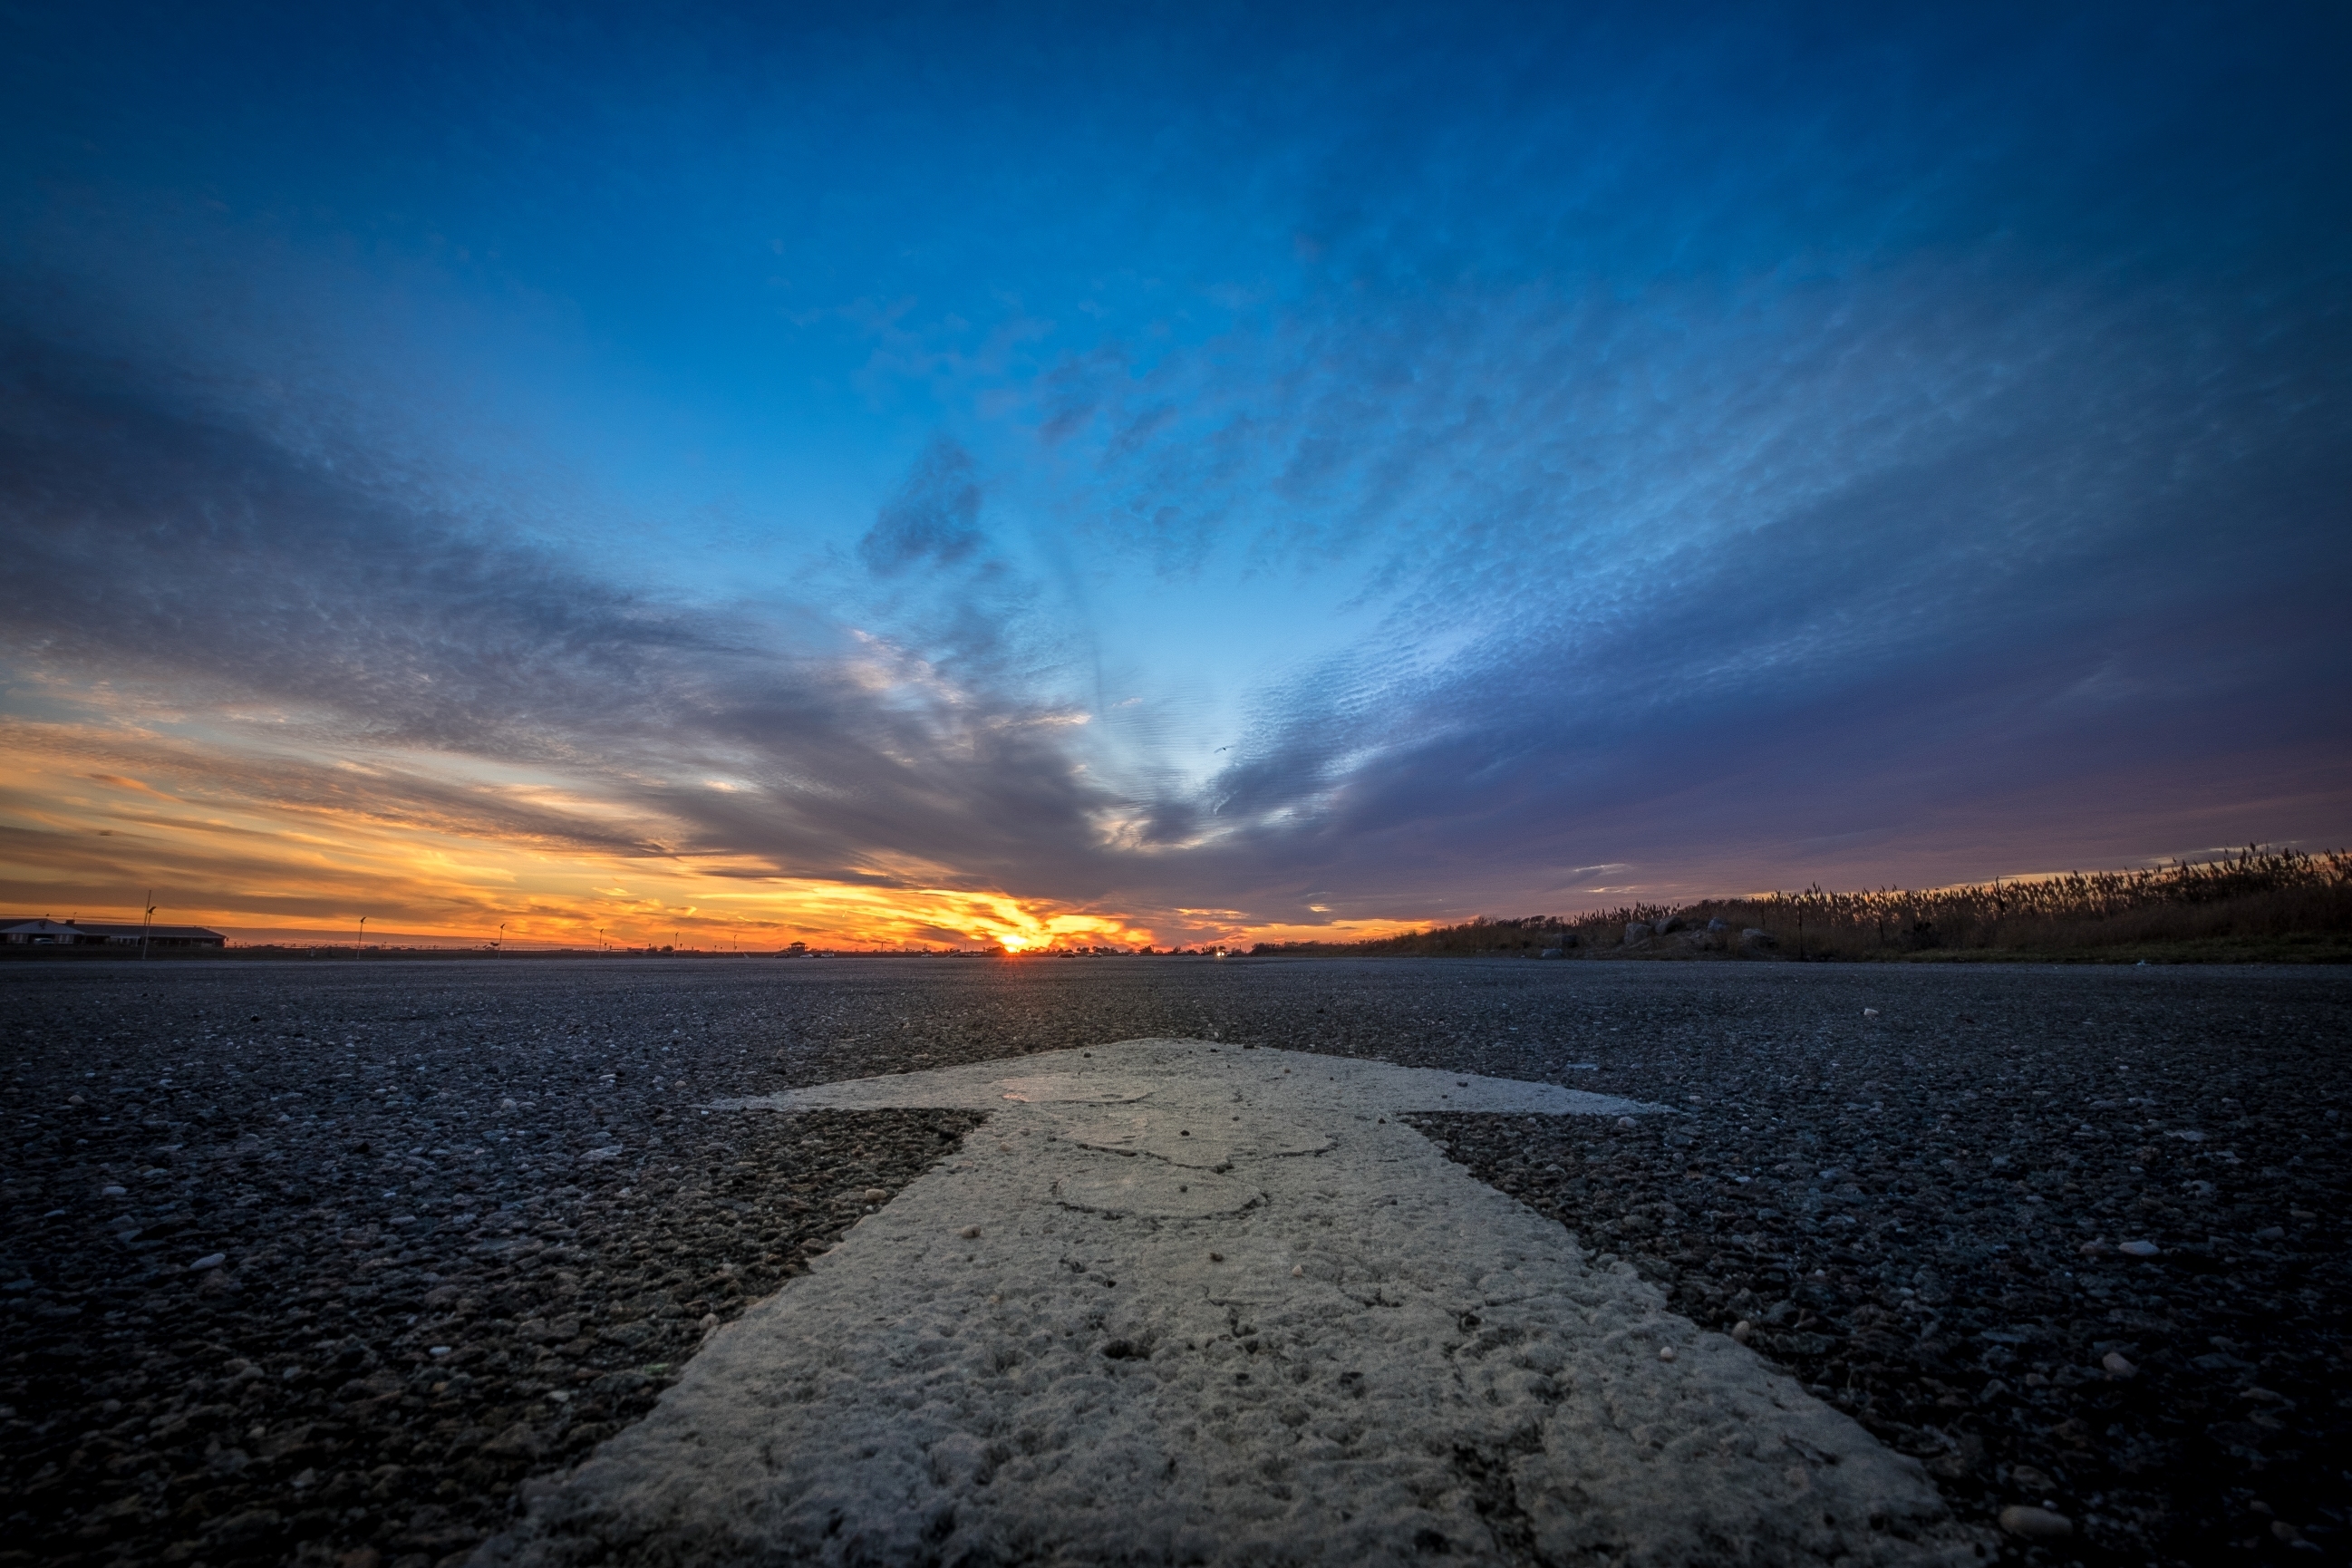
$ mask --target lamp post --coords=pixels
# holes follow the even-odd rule
[[[494,951],[502,952],[504,932],[507,928],[506,923],[502,922],[499,929],[499,935],[494,946]]]
[[[359,919],[358,932],[358,942],[355,951],[355,958],[363,957],[364,948],[364,927],[370,917],[363,916]]]
[[[141,958],[143,963],[148,957],[152,938],[152,917],[158,908],[152,904],[152,889],[147,891],[142,929],[142,950]]]

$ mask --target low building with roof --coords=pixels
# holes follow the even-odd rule
[[[78,919],[59,921],[45,917],[0,917],[0,944],[72,947],[135,947],[144,944],[152,949],[199,950],[226,948],[225,933],[196,926],[85,921]]]

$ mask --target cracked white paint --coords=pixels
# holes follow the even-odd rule
[[[1470,1177],[1395,1116],[1414,1110],[1643,1116],[1665,1108],[1540,1085],[1197,1041],[1143,1040],[977,1067],[826,1085],[713,1109],[934,1107],[991,1110],[992,1121],[795,1280],[715,1337],[654,1410],[564,1480],[533,1488],[524,1524],[482,1549],[484,1563],[1389,1563],[1443,1551],[1467,1561],[1733,1563],[1974,1562],[1973,1538],[1951,1524],[1925,1474],[1728,1340],[1676,1317],[1627,1267],[1593,1268],[1560,1226]]]

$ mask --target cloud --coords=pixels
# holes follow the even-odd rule
[[[875,523],[857,546],[860,559],[877,575],[895,575],[920,563],[951,565],[971,556],[984,542],[979,521],[982,498],[972,456],[948,437],[935,436],[895,496],[881,508]]]
[[[80,669],[181,691],[260,694],[311,709],[357,740],[567,755],[603,712],[645,697],[680,657],[720,653],[709,627],[567,567],[544,552],[494,542],[444,510],[405,497],[399,479],[355,447],[299,456],[180,386],[19,336],[0,347],[0,508],[26,543],[0,590],[6,643],[53,669]]]
[[[882,878],[898,885],[1100,887],[1104,880],[1089,821],[1107,798],[1066,753],[1063,706],[960,683],[872,638],[860,652],[780,644],[769,626],[725,607],[660,600],[601,581],[547,552],[500,543],[460,516],[416,502],[398,474],[373,468],[354,445],[320,457],[289,450],[184,387],[19,336],[0,362],[0,511],[24,545],[0,590],[0,623],[16,668],[75,684],[96,721],[116,725],[110,771],[152,776],[158,767],[214,773],[207,788],[304,808],[354,810],[506,838],[565,839],[579,848],[745,858],[776,876]],[[954,511],[969,458],[938,447],[907,489]],[[566,783],[572,800],[520,788],[523,775]],[[264,726],[231,715],[259,701],[278,716]],[[740,786],[718,793],[698,782],[715,774]]]

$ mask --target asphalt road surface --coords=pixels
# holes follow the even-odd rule
[[[6,1479],[0,1563],[290,1563],[436,1568],[515,1527],[530,1481],[561,1476],[645,1415],[703,1344],[945,1160],[993,1112],[963,1107],[726,1111],[719,1100],[1143,1037],[1192,1038],[1475,1073],[1674,1106],[1639,1118],[1434,1110],[1411,1120],[1470,1174],[1550,1221],[1591,1269],[1627,1265],[1698,1330],[1732,1334],[1894,1452],[1919,1460],[1961,1530],[2015,1562],[2325,1563],[2347,1554],[2347,1164],[2352,1163],[2352,974],[2249,969],[1963,968],[1443,961],[638,960],[16,964],[0,967],[9,1136],[0,1142],[0,1468]],[[1498,1516],[1492,1537],[1447,1544],[1454,1556],[1540,1562],[1540,1538]]]

